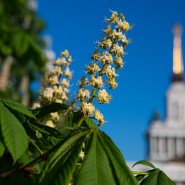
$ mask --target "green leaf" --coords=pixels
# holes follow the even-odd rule
[[[87,152],[86,156],[79,173],[77,176],[77,180],[76,184],[78,185],[82,185],[86,184],[91,185],[100,185],[104,184],[109,185],[116,185],[116,184],[113,177],[112,171],[109,165],[109,160],[106,154],[99,141],[98,134],[98,130],[96,129],[91,137],[89,144],[90,145]]]
[[[68,107],[66,105],[58,103],[52,103],[48,105],[47,105],[42,108],[39,108],[35,109],[33,113],[36,115],[37,119],[41,118],[42,117],[51,113],[52,112],[56,112],[60,110],[66,110]]]
[[[123,185],[121,184],[128,185],[138,185],[138,183],[136,179],[133,175],[126,163],[120,151],[111,139],[111,138],[106,135],[105,133],[101,132],[99,132],[99,139],[101,142],[101,144],[104,149],[109,160],[109,164],[112,171],[112,173],[114,176],[115,181],[117,185]]]
[[[99,128],[97,126],[91,118],[87,117],[84,119],[84,120],[86,124],[89,128]]]
[[[141,160],[137,162],[131,167],[133,168],[135,166],[139,164],[150,167],[155,169],[156,167],[151,163],[145,160]]]
[[[11,154],[14,160],[14,162],[21,157],[21,155],[25,152],[28,147],[28,138],[25,131],[23,127],[16,117],[0,102],[0,130],[3,141],[3,142]]]
[[[0,139],[0,157],[2,157],[4,153],[4,152],[5,149],[3,144]]]
[[[79,157],[79,154],[81,150],[84,139],[91,131],[92,130],[86,130],[88,131],[81,132],[73,135],[66,140],[66,142],[62,142],[57,145],[57,147],[56,152],[52,154],[52,156],[42,171],[39,181],[40,184],[47,185],[53,184],[54,185],[69,185],[69,183],[72,177],[77,161]]]
[[[149,171],[149,173],[147,177],[145,178],[144,179],[140,184],[143,185],[175,185],[175,184],[164,172],[157,168],[154,169]]]
[[[86,184],[91,185],[100,185],[104,184],[109,185],[138,185],[137,181],[127,166],[119,150],[115,145],[110,138],[103,133],[97,128],[90,128],[92,129],[81,130],[72,131],[69,138],[65,141],[59,142],[62,144],[55,146],[56,151],[52,154],[51,158],[42,171],[39,181],[39,184],[44,185],[54,184],[55,185],[68,185],[72,177],[74,181],[75,179],[74,185],[82,185]],[[82,143],[85,143],[85,157],[80,168],[77,169],[77,160],[81,149]],[[73,175],[75,171],[75,178]],[[77,131],[80,133],[75,133]]]
[[[20,103],[10,99],[2,99],[1,97],[0,101],[4,103],[7,107],[12,109],[25,115],[31,118],[32,118],[36,119],[34,115],[29,111],[27,107],[26,107]]]

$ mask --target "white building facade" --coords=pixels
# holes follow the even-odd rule
[[[173,65],[173,73],[172,82],[166,94],[166,105],[167,111],[166,109],[167,115],[165,121],[155,120],[151,123],[148,131],[149,143],[149,159],[154,165],[158,167],[166,173],[171,179],[175,181],[177,185],[185,185],[185,92],[184,73],[182,57],[181,36],[182,30],[180,26],[176,26],[174,29]]]

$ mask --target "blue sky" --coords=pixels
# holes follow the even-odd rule
[[[104,16],[108,17],[110,14],[109,10],[114,10],[124,14],[128,22],[135,26],[127,35],[132,41],[130,45],[126,48],[126,54],[124,60],[126,63],[124,69],[119,72],[119,76],[117,80],[119,84],[118,88],[110,92],[113,98],[110,104],[98,107],[104,115],[107,122],[102,129],[112,138],[127,160],[138,160],[146,158],[146,144],[145,137],[151,116],[154,111],[160,111],[163,120],[165,116],[165,93],[170,84],[170,78],[172,74],[172,59],[173,39],[172,28],[175,23],[181,23],[185,27],[185,0],[95,0],[91,1],[83,0],[70,0],[66,1],[60,0],[51,1],[39,0],[39,15],[47,22],[47,28],[43,34],[50,34],[53,40],[53,49],[58,57],[61,50],[68,49],[73,57],[74,61],[70,67],[74,72],[72,91],[76,91],[76,82],[83,74],[84,65],[90,63],[90,56],[93,52],[95,47],[95,42],[101,39],[102,34],[101,30],[105,27],[104,20]],[[182,42],[184,52],[185,50],[185,33]]]

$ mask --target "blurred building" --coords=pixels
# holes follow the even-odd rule
[[[169,88],[166,94],[166,117],[164,121],[159,120],[155,119],[151,122],[148,132],[149,146],[149,160],[156,166],[165,172],[171,179],[175,181],[177,185],[185,185],[185,94],[184,71],[182,53],[181,41],[182,29],[180,25],[176,25],[173,31],[174,35],[173,48],[173,73],[171,83]]]

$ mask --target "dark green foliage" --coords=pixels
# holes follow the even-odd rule
[[[133,166],[133,167],[139,164],[141,164],[149,167],[153,169],[148,171],[147,170],[147,174],[141,174],[137,176],[136,177],[139,182],[140,180],[140,184],[143,185],[175,185],[175,184],[164,172],[157,168],[151,163],[147,161],[143,160],[136,162]]]
[[[77,151],[76,147],[79,143],[80,147],[82,143],[85,143],[85,158],[82,162],[79,169],[77,174],[74,179],[76,185],[90,184],[94,185],[109,184],[111,185],[116,184],[125,184],[134,185],[138,184],[136,180],[127,166],[120,152],[117,148],[113,143],[111,139],[97,128],[95,128],[93,121],[86,117],[85,121],[90,122],[93,127],[78,131],[68,138],[65,143],[61,143],[61,147],[54,153],[42,172],[41,177],[39,181],[42,184],[50,184],[51,182],[56,185],[60,184],[64,185],[68,185],[73,176],[74,169],[75,163],[72,164],[69,160],[77,160],[79,156],[81,149]],[[66,167],[65,161],[68,161],[68,165],[72,165],[65,168],[62,166],[65,165]],[[74,151],[75,151],[71,157],[70,151]],[[65,158],[67,154],[68,158]],[[89,127],[89,122],[87,126]],[[67,170],[71,169],[71,171]]]
[[[148,176],[145,178],[144,179],[140,184],[143,185],[175,185],[175,184],[164,172],[157,168],[154,169],[150,171],[149,172]]]
[[[18,184],[47,185],[69,185],[69,183],[77,185],[82,185],[86,184],[91,185],[100,185],[104,184],[109,185],[174,185],[174,182],[169,179],[166,174],[147,161],[142,160],[134,164],[134,166],[140,164],[145,165],[152,168],[152,170],[134,176],[126,164],[122,154],[113,142],[105,133],[101,131],[92,119],[87,117],[83,117],[81,113],[69,111],[68,106],[55,103],[46,106],[42,108],[37,109],[32,113],[24,106],[14,101],[5,99],[0,99],[0,164],[2,167],[0,170],[0,185],[18,183]],[[58,129],[48,127],[39,123],[36,117],[40,119],[55,111],[63,112],[67,111],[65,115],[65,126]],[[84,157],[80,156],[80,155],[83,150]]]
[[[28,139],[25,131],[23,127],[17,118],[4,106],[2,102],[0,102],[0,134],[4,144],[6,146],[8,150],[11,154],[13,158],[14,162],[21,157],[26,150],[28,146]]]
[[[46,115],[47,115],[52,112],[56,112],[60,110],[61,111],[66,110],[68,107],[66,105],[58,103],[53,103],[49,104],[41,108],[36,108],[38,109],[34,110],[34,114],[36,115],[37,119],[39,119]]]

